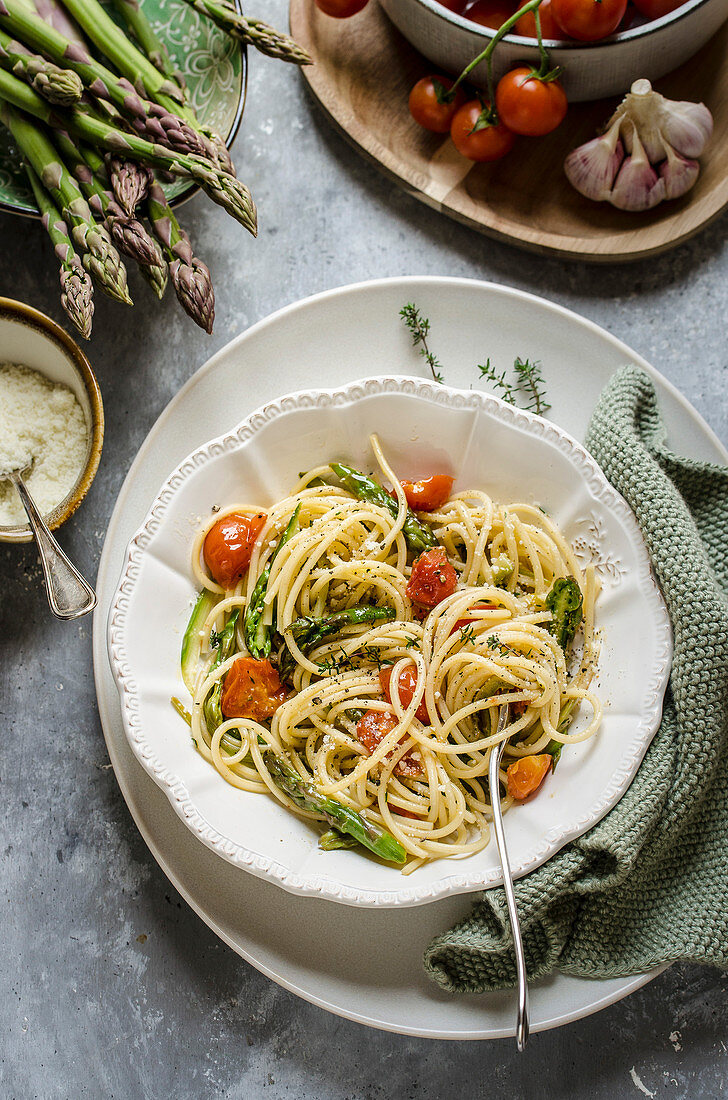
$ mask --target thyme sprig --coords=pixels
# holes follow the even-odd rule
[[[503,400],[541,416],[552,407],[547,401],[541,363],[537,360],[522,359],[518,356],[513,363],[514,381],[509,381],[504,370],[499,375],[488,359],[484,365],[477,365],[481,378],[487,381],[499,392]]]
[[[436,382],[443,384],[442,365],[436,357],[430,350],[427,339],[430,329],[430,321],[422,315],[417,307],[412,303],[408,303],[400,311],[400,315],[403,319],[412,336],[413,346],[419,346],[419,352],[426,361]]]

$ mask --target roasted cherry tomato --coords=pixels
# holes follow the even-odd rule
[[[675,10],[685,2],[685,0],[634,0],[635,8],[649,20],[655,20]]]
[[[489,124],[480,129],[474,130],[484,110],[478,99],[466,102],[456,113],[451,124],[450,132],[454,145],[463,156],[475,162],[491,162],[499,159],[508,153],[512,147],[515,139],[513,133],[503,123]]]
[[[608,36],[616,31],[625,13],[628,0],[551,0],[552,13],[556,21],[565,33],[580,41],[596,41]]]
[[[357,724],[357,739],[371,756],[379,744],[398,724],[397,719],[392,712],[383,712],[367,710]],[[422,775],[422,769],[419,763],[412,757],[411,752],[407,752],[395,765],[394,772],[397,776],[416,777]]]
[[[540,786],[552,765],[552,758],[550,754],[539,754],[541,755],[523,757],[507,767],[507,784],[508,792],[514,799],[523,800],[535,792]]]
[[[417,674],[416,667],[411,664],[405,667],[400,674],[397,683],[400,702],[405,709],[409,706],[414,696],[417,686]],[[379,677],[382,690],[388,702],[391,702],[390,684],[393,670],[390,666],[380,669]],[[423,696],[415,712],[415,717],[424,724],[430,724],[429,715],[425,701]]]
[[[241,657],[236,660],[225,675],[220,705],[224,718],[247,718],[260,722],[270,718],[286,698],[287,690],[282,684],[277,671],[268,659],[258,660],[251,657]]]
[[[213,580],[226,589],[232,588],[244,575],[248,568],[256,540],[268,517],[263,513],[250,514],[230,513],[216,522],[207,534],[204,541],[203,552],[204,561]]]
[[[404,480],[400,481],[406,497],[408,506],[415,511],[431,512],[437,510],[448,500],[454,480],[450,475],[433,475],[415,482]]]
[[[317,7],[325,14],[337,18],[347,18],[356,14],[362,10],[368,2],[368,0],[315,0]]]
[[[497,30],[515,12],[516,8],[509,0],[475,0],[463,11],[463,17],[478,24]]]
[[[452,102],[440,102],[441,90],[446,92],[453,86],[453,80],[443,76],[427,76],[418,81],[412,89],[409,98],[409,109],[412,116],[419,125],[435,133],[447,133],[455,113],[464,100],[464,93],[458,87]]]
[[[420,554],[413,564],[411,575],[406,590],[407,594],[411,600],[428,608],[432,608],[455,591],[457,584],[457,573],[448,560],[444,548],[436,547]]]
[[[551,132],[562,122],[567,112],[568,102],[562,86],[557,79],[541,80],[530,67],[523,66],[507,72],[498,83],[496,90],[496,107],[498,116],[502,123],[515,133],[527,136],[541,136]]]
[[[551,8],[551,0],[542,0],[538,10],[540,18],[542,38],[559,40],[563,38],[563,32],[554,18]],[[537,39],[535,16],[533,12],[528,12],[517,21],[514,31],[517,35]]]
[[[450,635],[454,634],[457,630],[465,629],[474,622],[478,622],[478,618],[464,618],[457,620],[450,633]],[[485,602],[474,604],[470,611],[487,610],[495,609],[497,605]]]

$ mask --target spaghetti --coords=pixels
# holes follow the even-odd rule
[[[337,462],[305,472],[289,495],[264,512],[255,504],[237,503],[213,515],[193,540],[192,566],[202,591],[183,645],[183,675],[194,699],[188,717],[197,749],[229,783],[248,792],[269,793],[295,813],[333,825],[321,840],[322,847],[346,847],[358,842],[411,871],[432,859],[466,857],[489,843],[488,760],[494,745],[505,738],[502,809],[528,794],[558,759],[562,747],[592,737],[599,725],[602,707],[589,687],[596,665],[594,614],[597,585],[592,567],[583,571],[558,526],[540,509],[526,503],[497,504],[481,489],[465,490],[427,501],[393,474],[375,436],[370,440],[382,477],[394,491]],[[582,658],[571,674],[570,648],[579,622],[583,628]],[[568,732],[576,710],[585,703],[588,714],[578,733]],[[500,706],[509,705],[510,721],[501,735],[496,733]],[[238,580],[228,572],[238,546]]]

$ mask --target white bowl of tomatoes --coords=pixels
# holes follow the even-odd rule
[[[559,79],[570,102],[576,102],[623,94],[635,79],[643,76],[652,82],[685,62],[706,43],[728,17],[728,0],[635,0],[634,4],[629,0],[543,0],[539,8],[543,39],[552,65],[563,69]],[[498,28],[523,5],[513,0],[379,0],[387,15],[412,45],[444,73],[457,75],[488,46]],[[495,46],[492,61],[495,81],[518,63],[528,62],[538,68],[540,59],[532,16],[523,20]],[[467,78],[481,88],[487,87],[485,64],[480,64]]]

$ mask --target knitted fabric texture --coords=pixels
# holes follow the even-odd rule
[[[728,468],[678,457],[667,449],[653,385],[645,373],[632,366],[620,369],[603,392],[588,430],[587,447],[636,514],[668,607],[674,634],[674,658],[660,726],[630,787],[614,809],[592,829],[515,885],[530,980],[555,971],[591,978],[606,978],[644,972],[661,963],[680,959],[728,966]],[[469,917],[431,942],[423,956],[426,972],[448,991],[478,992],[513,986],[516,974],[505,896],[499,887],[478,896]]]

